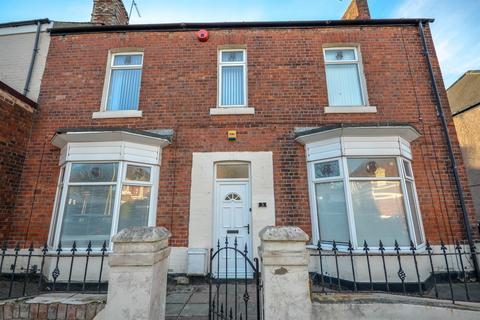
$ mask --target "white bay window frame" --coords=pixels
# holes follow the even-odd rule
[[[168,137],[163,135],[131,129],[119,130],[106,130],[94,130],[62,129],[58,131],[52,140],[52,144],[61,149],[59,162],[60,170],[49,235],[49,246],[56,247],[59,243],[64,216],[69,186],[80,185],[107,185],[109,182],[70,182],[73,164],[104,163],[117,163],[116,181],[109,183],[116,186],[112,215],[112,223],[108,242],[117,231],[121,209],[122,187],[127,186],[150,187],[150,193],[147,226],[156,226],[158,186],[160,177],[160,169],[162,148],[170,144]],[[150,169],[150,177],[148,181],[142,181],[142,174],[137,175],[137,179],[126,179],[127,169],[130,165],[135,166],[146,167]]]
[[[324,248],[331,249],[332,243],[330,240],[325,240],[321,239],[318,209],[316,202],[317,195],[315,187],[317,183],[336,182],[343,182],[348,225],[350,240],[354,248],[361,251],[363,247],[359,242],[359,240],[363,243],[363,239],[358,239],[352,200],[351,181],[399,181],[402,192],[404,209],[408,227],[408,235],[415,245],[422,247],[424,244],[424,231],[420,211],[418,205],[418,199],[415,188],[414,177],[408,178],[412,181],[414,189],[414,199],[409,199],[406,188],[403,161],[409,161],[403,157],[395,156],[369,156],[342,157],[328,158],[308,163],[309,189],[313,199],[311,203],[313,235],[313,243],[321,242]],[[350,177],[347,163],[348,159],[355,159],[357,158],[361,159],[368,158],[373,158],[377,159],[382,158],[388,159],[395,158],[399,176],[397,177]],[[339,176],[324,178],[316,178],[315,173],[315,164],[321,163],[339,160],[340,172]],[[420,231],[420,237],[423,241],[419,243],[416,239],[415,229],[413,219],[414,214],[418,214],[418,219]],[[416,213],[411,212],[409,201],[413,201],[417,209]],[[347,243],[337,242],[337,246],[341,249],[346,249]],[[378,243],[367,243],[371,249],[378,249]],[[389,243],[384,243],[386,250],[393,250],[393,244]],[[402,249],[409,249],[409,246],[401,246]]]
[[[351,181],[368,181],[375,180],[400,181],[404,209],[410,240],[420,249],[424,248],[425,238],[423,225],[415,183],[411,166],[412,154],[409,143],[420,136],[414,128],[406,126],[379,127],[348,127],[317,131],[313,129],[297,136],[296,140],[300,143],[305,145],[307,166],[309,198],[312,226],[312,245],[316,245],[320,240],[323,248],[328,250],[332,248],[332,242],[320,239],[320,230],[317,206],[315,184],[321,182],[343,180],[349,233],[351,243],[355,250],[362,251],[364,246],[358,244],[357,233],[352,201]],[[357,158],[395,158],[399,177],[383,177],[379,178],[367,177],[350,177],[348,167],[347,160]],[[316,178],[314,164],[332,161],[334,160],[340,161],[340,176],[325,178]],[[413,214],[417,215],[420,237],[415,237]],[[406,183],[412,183],[413,191],[413,199],[408,195]],[[370,249],[378,251],[378,242],[376,243],[368,243]],[[386,251],[393,250],[393,243],[384,243]],[[347,245],[343,243],[337,243],[337,247],[341,250],[347,250]],[[401,250],[409,250],[409,246],[401,246]],[[416,212],[412,212],[411,208],[415,208]],[[405,168],[406,163],[410,168]],[[407,175],[408,169],[411,174]]]
[[[50,245],[54,247],[58,246],[60,240],[67,201],[68,190],[70,186],[92,186],[115,185],[115,195],[112,213],[112,222],[110,234],[107,244],[109,244],[112,238],[118,231],[118,225],[120,213],[122,190],[124,186],[143,186],[151,188],[148,218],[147,226],[155,226],[156,222],[156,206],[158,191],[159,167],[141,163],[121,161],[77,161],[73,162],[68,162],[64,164],[61,169],[64,173],[62,182],[60,175],[56,198],[60,200],[56,209],[52,223],[52,233]],[[117,163],[116,182],[70,182],[71,170],[73,164],[87,164],[90,163],[94,164],[99,163]],[[126,170],[128,165],[147,167],[151,169],[150,181],[145,182],[126,180]]]

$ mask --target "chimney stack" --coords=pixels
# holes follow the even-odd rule
[[[104,25],[128,25],[128,14],[123,4],[122,0],[93,0],[93,8],[91,18],[91,23],[99,24]]]
[[[342,17],[342,20],[366,20],[371,18],[368,5],[368,1],[366,0],[352,0],[349,6],[345,12]]]

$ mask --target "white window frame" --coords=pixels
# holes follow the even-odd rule
[[[248,93],[248,80],[247,82],[248,77],[247,72],[248,72],[247,67],[247,50],[242,48],[233,48],[229,49],[222,49],[218,50],[218,58],[217,56],[218,61],[217,66],[218,64],[217,70],[218,78],[217,101],[217,106],[220,108],[244,108],[248,106],[248,99],[247,101]],[[243,77],[244,93],[243,91],[244,97],[244,104],[238,105],[222,105],[221,94],[222,96],[222,66],[239,66],[243,67]],[[222,62],[222,52],[236,52],[238,51],[243,52],[243,61],[239,62]]]
[[[50,229],[49,242],[49,246],[53,247],[57,247],[60,239],[62,225],[63,221],[67,195],[69,186],[80,185],[116,185],[115,197],[112,215],[112,223],[109,240],[109,250],[112,246],[111,239],[117,233],[120,210],[121,194],[123,185],[130,186],[147,186],[151,187],[150,196],[150,204],[148,220],[148,226],[156,226],[157,197],[158,193],[159,167],[155,165],[129,161],[107,160],[93,160],[91,161],[68,161],[61,167],[58,183],[53,215]],[[72,165],[77,163],[117,163],[118,167],[116,182],[69,182]],[[150,181],[131,181],[126,179],[126,170],[128,165],[142,166],[151,168]],[[62,172],[64,173],[62,182]],[[79,249],[85,249],[80,246]]]
[[[334,157],[308,162],[308,174],[309,184],[312,227],[312,244],[314,245],[320,241],[323,249],[332,250],[332,243],[329,241],[321,241],[320,236],[319,223],[316,196],[315,184],[324,182],[339,181],[343,180],[344,184],[345,200],[346,207],[350,241],[355,251],[359,252],[363,252],[363,246],[358,245],[353,207],[351,196],[350,181],[364,181],[379,180],[400,181],[401,188],[403,195],[404,205],[410,239],[411,239],[418,249],[423,249],[425,245],[425,236],[420,208],[412,171],[412,177],[406,177],[403,161],[411,162],[404,157],[392,155],[363,155],[365,156],[358,155],[356,156],[348,156]],[[383,177],[379,178],[371,177],[349,177],[347,160],[355,158],[395,158],[397,165],[399,177]],[[339,160],[340,176],[324,178],[315,178],[315,172],[314,165],[318,163],[329,162],[330,161]],[[417,243],[415,235],[415,229],[413,223],[412,213],[409,204],[410,200],[407,193],[405,179],[412,181],[415,206],[418,213],[419,226],[421,234],[422,243]],[[368,243],[370,250],[378,250],[378,243]],[[346,244],[342,243],[337,243],[337,248],[341,250],[347,250]],[[386,251],[394,251],[393,244],[384,244]],[[401,250],[409,250],[410,247],[401,246]]]
[[[347,106],[341,105],[332,105],[330,101],[328,107],[332,112],[335,111],[340,113],[355,112],[376,112],[376,107],[368,107],[368,97],[365,80],[362,63],[359,55],[359,51],[357,47],[353,46],[344,46],[342,47],[327,47],[323,48],[323,55],[325,67],[325,76],[326,74],[326,69],[327,65],[356,64],[359,79],[361,99],[362,99],[362,104],[358,105]],[[336,51],[339,50],[353,50],[355,58],[354,60],[345,60],[339,61],[331,60],[327,60],[326,53],[329,51]],[[325,79],[327,90],[327,100],[328,98],[328,82],[326,78]],[[326,110],[327,113],[330,110]]]
[[[108,110],[108,104],[109,94],[111,83],[111,77],[113,70],[128,69],[138,70],[139,69],[143,71],[140,77],[140,84],[139,91],[141,91],[141,79],[143,75],[144,55],[143,51],[129,51],[123,52],[119,51],[114,53],[110,51],[108,59],[106,74],[100,112],[96,112],[93,114],[93,118],[99,118],[122,117],[137,117],[143,115],[138,105],[137,109],[123,110]],[[118,66],[114,66],[115,57],[121,55],[142,55],[142,64],[136,65]]]

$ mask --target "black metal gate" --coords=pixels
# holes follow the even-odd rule
[[[229,243],[229,239],[225,238],[224,246],[220,246],[220,240],[218,240],[216,251],[212,248],[210,252],[208,281],[209,283],[209,319],[245,320],[250,319],[262,320],[261,295],[261,282],[258,259],[254,257],[253,262],[248,258],[248,249],[246,243],[242,251],[238,246],[237,238],[234,239],[232,247]]]

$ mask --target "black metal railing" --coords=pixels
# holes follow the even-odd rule
[[[246,243],[242,251],[238,246],[237,238],[234,239],[232,247],[227,237],[225,239],[224,246],[220,246],[220,241],[218,240],[216,250],[212,249],[210,251],[208,280],[209,286],[209,319],[234,320],[262,319],[261,296],[261,282],[258,259],[254,257],[253,262],[249,259],[249,252]]]
[[[383,242],[379,241],[378,247],[372,248],[364,240],[363,247],[354,249],[352,243],[340,244],[332,240],[331,244],[318,242],[315,250],[318,255],[318,272],[313,274],[316,285],[320,286],[320,292],[325,294],[336,291],[363,292],[380,292],[409,294],[440,299],[474,301],[480,301],[480,296],[471,293],[477,292],[480,287],[479,279],[476,279],[472,264],[472,257],[477,254],[475,246],[471,247],[458,241],[448,246],[442,240],[439,245],[433,246],[427,241],[424,246],[418,248],[411,242],[409,247],[401,247],[396,240],[392,247],[387,248]]]
[[[13,298],[36,295],[45,292],[60,291],[83,292],[92,292],[103,293],[107,291],[108,283],[103,277],[105,258],[109,255],[106,241],[100,248],[94,248],[91,241],[85,248],[78,248],[75,241],[71,247],[64,248],[60,242],[57,247],[51,250],[46,243],[40,248],[35,248],[33,243],[25,247],[18,243],[12,248],[7,247],[8,242],[4,241],[1,248],[0,269],[0,299]]]

